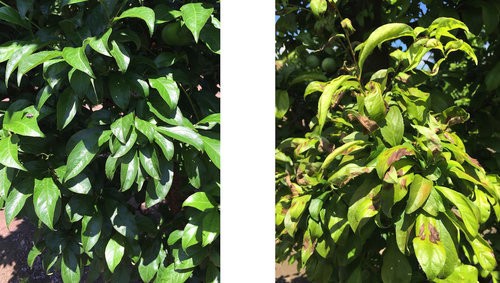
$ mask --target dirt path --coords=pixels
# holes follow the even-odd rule
[[[304,273],[305,272],[298,272],[297,269],[297,264],[295,263],[291,265],[287,264],[289,263],[283,262],[285,263],[280,263],[275,265],[275,269],[276,283],[310,283],[307,279]]]

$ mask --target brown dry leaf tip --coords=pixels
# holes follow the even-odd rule
[[[402,178],[401,177],[400,182],[401,187],[406,188],[407,186],[406,181],[407,183],[407,179],[406,178]]]
[[[408,149],[402,148],[400,149],[399,149],[395,152],[391,154],[391,155],[388,159],[387,163],[389,164],[387,165],[391,165],[395,162],[399,160],[404,156],[407,156],[415,154],[411,151],[406,150]]]
[[[467,155],[467,157],[471,163],[472,163],[480,167],[482,167],[478,161],[477,159],[470,157],[472,156]]]
[[[419,236],[421,240],[425,240],[426,236],[425,235],[425,226],[423,223],[420,227],[419,234]]]
[[[458,220],[462,220],[462,219],[461,215],[459,211],[456,207],[452,207],[451,210],[456,217],[460,219]]]
[[[358,119],[358,120],[361,124],[367,131],[371,133],[372,132],[379,128],[378,124],[374,121],[365,116],[360,116],[356,118]]]
[[[440,237],[439,233],[436,228],[436,227],[428,223],[428,228],[430,232],[429,240],[433,243],[436,244],[439,240],[440,242]]]

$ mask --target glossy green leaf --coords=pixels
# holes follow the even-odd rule
[[[429,25],[428,29],[430,33],[431,32],[437,29],[442,28],[447,30],[460,29],[467,31],[469,31],[468,27],[462,22],[461,21],[454,18],[448,17],[440,17],[436,19]]]
[[[460,265],[455,268],[453,273],[447,277],[443,279],[436,278],[435,277],[434,282],[441,283],[450,283],[455,282],[470,283],[474,283],[478,282],[478,271],[476,267],[469,265],[462,264],[464,265]]]
[[[102,36],[96,39],[97,38],[92,38],[89,40],[89,44],[93,50],[94,49],[97,52],[103,55],[110,57],[112,57],[112,56],[109,52],[110,50],[108,44],[109,38],[112,32],[112,28],[109,28]]]
[[[41,180],[35,178],[34,189],[34,193],[33,197],[35,212],[39,219],[52,230],[54,229],[54,224],[58,219],[60,214],[61,198],[61,194],[59,188],[51,177],[47,177]]]
[[[133,239],[137,237],[138,231],[138,227],[133,214],[125,205],[114,202],[108,203],[106,209],[114,229],[120,234],[128,238],[129,239]]]
[[[199,228],[198,226],[193,224],[194,223],[187,223],[183,231],[184,231],[182,236],[181,245],[182,249],[186,252],[187,252],[188,248],[199,243],[199,240],[197,235],[198,233]]]
[[[135,151],[129,151],[126,155],[121,158],[120,176],[121,184],[121,191],[125,191],[131,188],[135,181],[139,167],[139,159]]]
[[[169,282],[176,283],[181,283],[186,282],[190,277],[193,272],[192,268],[184,271],[178,270],[175,269],[175,265],[176,264],[172,263],[166,267],[162,266],[159,268],[155,283]]]
[[[19,11],[17,11],[11,7],[7,6],[2,6],[4,7],[0,7],[0,20],[29,29],[30,28],[30,24],[22,18],[18,12]]]
[[[4,209],[5,216],[5,220],[8,227],[13,219],[17,216],[24,206],[28,198],[32,195],[33,189],[33,178],[26,178],[19,182],[14,184],[5,202],[5,211]]]
[[[4,199],[6,199],[13,180],[15,175],[15,169],[14,169],[7,167],[0,166],[1,167],[0,172],[0,199],[6,200]]]
[[[355,141],[348,142],[338,147],[337,147],[330,153],[328,155],[323,162],[322,166],[321,164],[321,169],[326,169],[338,156],[342,155],[346,155],[350,153],[350,150],[353,146],[362,144],[366,143],[365,141],[361,140],[353,140]]]
[[[406,156],[414,155],[415,151],[411,145],[407,144],[402,144],[404,145],[399,145],[385,150],[378,156],[376,160],[377,162],[376,169],[378,176],[382,179],[387,171],[393,163],[397,161]]]
[[[133,129],[131,132],[130,136],[126,143],[124,145],[118,142],[118,147],[116,151],[114,151],[113,156],[115,158],[121,157],[125,155],[130,152],[130,151],[134,146],[138,136],[135,130]]]
[[[67,167],[68,169],[65,174],[64,179],[65,181],[69,180],[74,177],[81,173],[85,168],[93,159],[99,151],[98,141],[98,137],[101,132],[91,128],[89,128],[76,133],[73,137],[75,140],[73,144],[68,143],[70,151],[67,161]]]
[[[139,149],[139,156],[140,164],[149,175],[150,176],[155,179],[160,179],[159,168],[159,164],[158,157],[156,153],[156,152],[152,146],[146,146]]]
[[[130,113],[116,120],[111,124],[110,128],[114,136],[116,136],[121,143],[125,144],[129,138],[129,134],[130,134],[132,129],[134,126],[134,113]]]
[[[57,126],[59,130],[63,129],[72,121],[76,114],[78,105],[78,98],[69,87],[63,92],[61,93],[57,102]]]
[[[276,101],[275,114],[276,118],[280,119],[283,118],[288,111],[289,106],[289,99],[288,92],[285,90],[277,90],[276,93]]]
[[[92,188],[92,185],[89,179],[85,174],[81,173],[80,174],[66,182],[65,185],[68,190],[78,194],[88,194]]]
[[[359,54],[358,65],[361,73],[364,63],[375,47],[385,42],[396,38],[408,36],[415,37],[413,30],[410,26],[402,23],[390,23],[379,27],[373,31],[365,42],[360,46],[361,50]]]
[[[114,21],[125,18],[137,18],[141,19],[145,22],[147,26],[149,31],[149,35],[152,36],[154,31],[155,23],[155,13],[153,9],[147,7],[141,6],[143,7],[134,7],[124,11],[119,16],[114,19]]]
[[[215,239],[219,236],[220,226],[220,213],[216,210],[210,210],[209,212],[204,215],[202,222],[202,246],[204,247],[210,245],[208,244],[212,244]]]
[[[113,73],[114,74],[110,74],[108,84],[110,95],[114,103],[119,107],[124,110],[128,107],[130,100],[131,96],[130,87],[127,82],[124,76]]]
[[[476,215],[475,212],[476,208],[473,202],[460,193],[451,189],[441,186],[436,186],[436,187],[442,195],[457,207],[460,213],[461,219],[464,223],[468,233],[474,238],[478,233],[479,227],[479,219],[480,215]]]
[[[15,102],[8,108],[4,116],[3,123],[3,129],[23,136],[40,137],[44,137],[44,135],[41,131],[38,125],[37,120],[39,113],[34,106],[29,106],[23,109],[22,110],[22,105],[16,104],[18,102]]]
[[[339,89],[340,89],[345,82],[354,77],[346,75],[343,75],[333,80],[325,87],[323,92],[320,97],[318,104],[318,123],[321,130],[326,122],[326,118],[331,106],[337,100],[340,93]]]
[[[172,185],[173,179],[173,164],[162,159],[160,159],[160,172],[161,180],[154,180],[153,182],[149,182],[146,191],[146,206],[150,207],[162,201],[167,195]]]
[[[81,270],[79,260],[76,255],[71,250],[67,249],[63,254],[61,264],[61,276],[63,280],[64,283],[66,283],[79,282],[81,277]]]
[[[203,142],[203,147],[205,151],[210,158],[210,159],[214,164],[218,168],[220,169],[220,140],[211,138],[205,136],[201,136],[201,138]]]
[[[376,201],[376,198],[379,193],[382,187],[379,185],[370,190],[368,194],[358,200],[350,206],[348,210],[347,217],[349,224],[354,232],[356,232],[358,228],[366,222],[368,217],[369,219],[379,213],[379,205]]]
[[[392,146],[396,146],[400,144],[402,140],[404,133],[404,123],[402,115],[399,107],[393,106],[389,110],[385,118],[386,122],[385,126],[381,128],[381,133],[385,141],[389,143]]]
[[[472,241],[468,239],[471,246],[474,252],[481,267],[485,270],[490,272],[494,270],[497,265],[495,254],[493,250],[487,242],[478,234]]]
[[[162,265],[166,254],[162,245],[159,241],[154,241],[151,246],[147,248],[141,256],[141,260],[140,260],[138,268],[139,274],[141,278],[144,282],[150,282],[155,276],[159,269],[160,265]]]
[[[126,49],[125,46],[119,43],[112,39],[111,43],[112,47],[110,51],[109,52],[116,61],[117,64],[120,72],[125,73],[127,70],[130,63],[130,57],[129,53]]]
[[[17,78],[18,85],[20,85],[21,77],[28,72],[39,65],[54,58],[61,56],[61,51],[53,50],[51,51],[43,51],[32,54],[28,56],[24,56],[19,63],[18,67],[18,71]]]
[[[66,62],[71,66],[74,68],[83,72],[90,76],[90,77],[95,78],[95,76],[91,68],[90,64],[86,55],[85,54],[85,46],[84,46],[76,48],[72,47],[65,47],[62,52],[63,57]]]
[[[344,166],[340,168],[328,177],[327,182],[337,186],[341,187],[345,185],[357,176],[369,173],[375,168],[367,166],[361,166],[355,163],[349,163]]]
[[[215,113],[207,116],[198,122],[197,124],[210,123],[220,123],[220,113]]]
[[[426,201],[430,194],[433,187],[433,182],[422,176],[418,174],[416,174],[413,181],[410,186],[409,196],[407,202],[405,210],[406,214],[412,213],[422,206]]]
[[[408,283],[411,281],[412,273],[412,268],[409,263],[405,255],[400,252],[393,238],[392,237],[389,241],[387,249],[383,252],[383,262],[381,270],[381,275],[383,283]]]
[[[327,0],[311,0],[310,5],[311,10],[313,14],[317,17],[318,17],[326,12],[327,8]]]
[[[81,238],[83,250],[89,253],[96,244],[100,238],[103,220],[101,213],[98,213],[92,216],[83,216],[81,223],[82,227],[81,232]]]
[[[413,240],[413,245],[417,259],[428,279],[432,280],[437,277],[437,276],[443,268],[446,261],[446,251],[440,238],[440,227],[434,218],[426,217],[424,215],[420,215],[417,219],[415,228],[416,236]]]
[[[368,116],[373,120],[378,122],[383,120],[385,116],[386,111],[385,102],[382,96],[381,86],[377,83],[372,82],[370,85],[372,88],[369,92],[364,99],[364,105],[366,109]]]
[[[31,249],[28,255],[27,259],[27,263],[30,268],[33,268],[33,265],[36,259],[42,252],[35,244]]]
[[[112,273],[116,270],[115,269],[121,261],[124,255],[125,247],[124,249],[124,244],[122,238],[118,235],[113,235],[109,240],[106,246],[105,251],[105,258],[107,265],[109,269]]]
[[[28,44],[24,45],[17,49],[16,50],[9,59],[5,68],[5,85],[8,86],[8,81],[10,77],[10,76],[13,72],[18,66],[20,62],[23,58],[28,56],[32,54],[39,46],[37,44],[31,43],[33,44]],[[1,11],[0,13],[0,18],[1,16]],[[6,7],[4,7],[0,8],[1,9]]]
[[[172,142],[158,132],[154,131],[154,138],[155,142],[160,148],[162,152],[164,157],[168,160],[171,160],[174,154],[174,146]]]
[[[214,201],[204,192],[196,192],[190,196],[183,202],[182,206],[186,208],[186,206],[195,208],[201,211],[204,211],[215,207]]]
[[[156,89],[164,101],[167,103],[171,110],[175,110],[176,109],[179,98],[180,91],[171,74],[167,75],[168,76],[153,79],[149,79],[149,83],[152,88]]]
[[[88,0],[62,0],[62,6],[70,5],[79,3],[83,2],[85,2]]]
[[[153,143],[154,141],[156,131],[155,127],[156,127],[153,123],[141,119],[136,116],[135,119],[135,128],[140,132],[147,138],[150,143]]]
[[[19,43],[16,41],[9,41],[0,45],[0,63],[4,62],[10,59],[16,50],[18,50],[20,47]]]
[[[182,142],[189,144],[193,146],[198,150],[202,150],[204,145],[203,141],[201,137],[198,133],[191,129],[183,126],[176,126],[174,127],[157,127],[157,131],[163,134]]]
[[[198,42],[198,37],[199,39],[200,32],[211,15],[214,10],[213,8],[206,8],[206,4],[198,3],[191,3],[183,5],[180,9],[181,15],[187,28],[191,31],[196,42]]]
[[[0,163],[5,166],[8,167],[23,170],[27,169],[19,162],[18,155],[18,142],[19,138],[15,137],[8,136],[0,139]]]

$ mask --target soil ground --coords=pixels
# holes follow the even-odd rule
[[[40,258],[36,259],[32,270],[27,266],[27,256],[33,244],[32,240],[32,236],[34,232],[34,228],[29,222],[19,219],[15,219],[8,228],[5,221],[4,211],[0,209],[0,283],[9,283],[28,282],[43,283],[48,282],[55,283],[61,282],[60,278],[56,275],[49,276],[45,275]]]
[[[297,271],[297,264],[295,263],[291,265],[290,265],[286,262],[282,262],[284,263],[277,263],[275,267],[276,283],[309,283],[311,282],[307,280],[306,275],[302,272]]]

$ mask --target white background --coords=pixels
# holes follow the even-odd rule
[[[274,140],[275,133],[274,106],[275,75],[274,68],[274,20],[274,0],[256,0],[252,1],[230,0],[221,0],[221,147],[221,282],[226,283],[236,283],[245,282],[258,283],[275,282],[274,271],[274,253],[275,249],[274,234]]]

